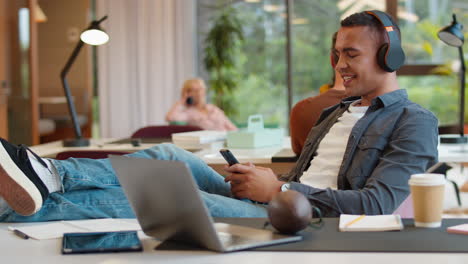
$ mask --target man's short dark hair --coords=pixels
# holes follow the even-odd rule
[[[381,34],[382,36],[386,36],[384,27],[380,21],[375,17],[373,15],[369,14],[365,11],[357,13],[355,13],[347,17],[341,21],[341,26],[344,27],[363,26],[367,26],[375,30]],[[387,14],[398,34],[400,40],[401,42],[401,36],[400,29],[391,15]],[[385,41],[388,41],[387,37],[384,37]]]

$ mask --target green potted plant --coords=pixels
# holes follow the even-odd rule
[[[209,84],[210,89],[213,91],[214,103],[220,107],[228,116],[235,113],[235,108],[232,102],[226,98],[226,95],[232,94],[238,85],[238,74],[236,68],[236,63],[243,37],[242,26],[236,15],[236,10],[230,6],[222,9],[221,13],[213,20],[213,24],[204,41],[204,66],[210,75]]]

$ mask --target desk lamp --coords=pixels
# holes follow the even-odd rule
[[[449,46],[458,47],[460,63],[461,63],[461,68],[459,73],[460,79],[460,87],[459,118],[459,136],[455,137],[447,136],[441,136],[441,143],[468,143],[468,138],[464,134],[464,117],[465,109],[464,105],[465,95],[465,69],[466,71],[464,60],[462,47],[464,42],[464,38],[462,30],[463,29],[463,25],[457,22],[455,13],[453,15],[453,19],[452,24],[443,28],[438,32],[438,36],[440,40],[441,40]]]
[[[81,128],[78,121],[76,112],[75,107],[68,83],[66,79],[66,76],[84,44],[95,45],[101,45],[105,43],[109,40],[109,36],[100,28],[99,24],[105,20],[108,16],[105,16],[99,20],[95,20],[91,22],[90,26],[80,35],[80,40],[71,55],[62,71],[60,75],[62,83],[66,97],[69,110],[75,133],[75,139],[67,139],[63,141],[63,146],[68,147],[80,147],[89,146],[89,139],[84,138],[82,137]]]

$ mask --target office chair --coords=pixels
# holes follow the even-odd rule
[[[64,160],[70,158],[84,158],[97,159],[101,159],[108,158],[108,155],[123,155],[128,154],[131,152],[119,151],[109,151],[89,150],[78,150],[74,151],[64,151],[57,154],[56,157],[57,160]]]
[[[393,214],[398,214],[402,217],[400,218],[414,218],[414,212],[413,201],[411,195],[411,193],[400,205],[395,211]]]
[[[200,128],[195,126],[185,125],[163,125],[159,126],[149,126],[138,129],[137,131],[132,134],[131,138],[171,138],[172,134],[175,133],[198,131],[203,130]]]

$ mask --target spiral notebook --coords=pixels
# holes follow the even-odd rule
[[[400,215],[358,215],[340,214],[339,229],[341,232],[354,231],[358,232],[367,231],[389,231],[402,230],[404,227]]]

